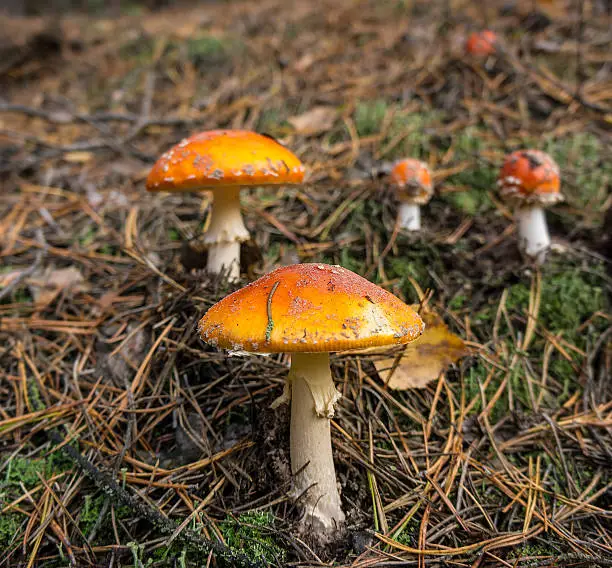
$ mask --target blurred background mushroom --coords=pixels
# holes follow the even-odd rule
[[[468,54],[473,56],[484,57],[492,55],[496,53],[497,36],[495,32],[491,30],[473,31],[467,38],[465,47]]]
[[[550,245],[550,238],[544,208],[563,200],[563,196],[560,191],[560,179],[559,168],[555,161],[546,153],[538,150],[519,150],[507,156],[500,171],[497,183],[502,198],[515,208],[515,215],[518,227],[519,245],[525,255],[540,264],[544,262]]]
[[[398,216],[401,229],[409,231],[419,231],[421,227],[421,217],[420,206],[428,203],[433,194],[433,187],[431,173],[428,166],[425,162],[412,158],[408,158],[396,162],[391,172],[391,183],[396,189],[399,200]]]

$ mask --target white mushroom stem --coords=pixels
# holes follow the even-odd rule
[[[226,273],[229,280],[237,280],[240,275],[240,243],[249,239],[249,234],[243,222],[240,206],[240,187],[221,187],[213,190],[213,201],[211,210],[209,227],[203,237],[203,241],[208,249],[208,259],[207,268],[209,272],[217,274],[222,272]]]
[[[330,429],[330,419],[333,415],[334,403],[340,396],[335,387],[331,375],[328,353],[292,353],[292,361],[289,376],[292,391],[290,441],[291,470],[294,475],[294,494],[299,497],[299,503],[304,511],[303,526],[324,539],[335,529],[341,526],[345,518],[341,505],[333,460]]]
[[[550,246],[550,239],[544,209],[540,207],[525,207],[517,210],[516,215],[518,225],[519,245],[524,254],[541,264],[545,261],[546,254]]]
[[[411,231],[419,231],[421,228],[421,224],[420,205],[418,204],[401,201],[399,204],[398,212],[400,227],[400,229]]]

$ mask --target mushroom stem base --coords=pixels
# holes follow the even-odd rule
[[[539,264],[544,263],[548,251],[550,247],[551,242],[546,221],[544,209],[539,207],[526,207],[517,210],[516,215],[518,225],[519,245],[522,252]]]
[[[241,243],[237,241],[232,242],[221,242],[208,245],[208,255],[207,268],[208,272],[216,274],[225,273],[229,281],[234,281],[239,279],[240,275],[240,247]]]
[[[294,496],[299,498],[299,503],[304,513],[302,523],[305,528],[324,540],[329,539],[329,535],[343,524],[345,517],[342,511],[332,453],[329,412],[321,415],[316,408],[317,393],[324,397],[332,397],[325,406],[333,406],[333,402],[339,395],[336,390],[331,376],[328,353],[293,353],[291,370],[289,376],[292,391],[291,400],[291,418],[290,441],[291,467],[294,478]]]
[[[419,231],[421,228],[421,224],[420,205],[406,202],[400,202],[398,212],[400,228],[401,229],[409,231]]]

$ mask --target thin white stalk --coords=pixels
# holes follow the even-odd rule
[[[420,205],[403,201],[399,203],[398,213],[400,226],[400,229],[411,231],[419,231],[421,228],[421,222]]]
[[[235,241],[231,242],[222,242],[208,245],[208,250],[207,271],[211,273],[218,274],[224,272],[230,281],[238,280],[240,276],[240,241]]]
[[[341,508],[341,503],[336,478],[331,444],[330,419],[333,414],[333,404],[340,396],[335,387],[331,376],[328,353],[292,353],[292,360],[289,378],[292,392],[290,440],[291,470],[294,475],[294,494],[300,497],[299,503],[305,513],[302,522],[305,528],[318,535],[321,540],[328,540],[332,532],[343,524],[345,516]]]
[[[208,230],[203,236],[203,242],[208,246],[208,261],[207,268],[209,272],[215,273],[226,272],[229,280],[235,280],[239,278],[240,272],[240,243],[249,239],[249,234],[243,222],[240,206],[240,187],[221,187],[213,190],[213,199]]]
[[[525,207],[517,210],[516,214],[518,226],[519,245],[524,254],[536,261],[539,265],[544,262],[551,243],[546,220],[544,208],[538,207]]]

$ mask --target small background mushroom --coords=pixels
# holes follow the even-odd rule
[[[560,180],[559,167],[549,155],[539,150],[519,150],[507,156],[500,171],[497,184],[502,198],[515,208],[515,214],[518,226],[519,246],[526,256],[540,263],[544,263],[550,244],[550,238],[544,208],[563,200],[563,196],[560,192]]]
[[[411,158],[397,161],[392,169],[390,177],[392,184],[396,189],[399,201],[398,213],[400,228],[409,231],[417,231],[421,229],[421,217],[420,206],[429,202],[433,194],[433,187],[431,173],[428,166],[425,162]]]

